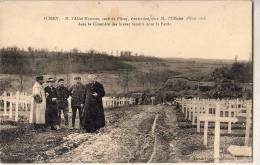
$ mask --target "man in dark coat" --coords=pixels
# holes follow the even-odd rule
[[[86,85],[86,91],[85,102],[84,106],[83,119],[82,123],[84,128],[88,132],[94,132],[99,129],[105,126],[105,119],[103,106],[102,101],[102,97],[106,96],[105,95],[105,93],[104,88],[102,84],[96,81],[96,78],[98,78],[94,75],[89,75],[88,78],[90,81],[91,82]]]
[[[57,95],[58,112],[59,120],[59,126],[61,126],[61,113],[63,113],[65,120],[65,126],[67,127],[69,126],[68,115],[68,104],[69,92],[68,88],[64,86],[64,79],[60,79],[58,80]]]
[[[59,129],[58,122],[59,121],[58,118],[57,100],[57,92],[55,87],[54,86],[55,81],[54,78],[49,78],[47,82],[48,82],[48,86],[44,88],[44,89],[46,96],[46,115],[45,113],[46,125],[47,127],[50,126],[52,130],[56,130]]]
[[[77,110],[79,114],[80,123],[80,127],[81,127],[82,119],[81,120],[82,113],[82,109],[84,104],[85,96],[85,86],[81,83],[81,79],[80,77],[76,77],[73,79],[77,82],[74,85],[73,84],[69,90],[71,96],[71,100],[72,116],[72,126],[74,129],[75,125],[75,121]]]

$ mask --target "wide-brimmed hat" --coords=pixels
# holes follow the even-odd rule
[[[53,77],[49,77],[47,81],[48,82],[55,82],[55,79]]]

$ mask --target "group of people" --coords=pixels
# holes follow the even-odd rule
[[[44,129],[49,128],[53,130],[58,130],[61,126],[61,114],[63,113],[65,121],[65,127],[69,127],[68,103],[68,99],[71,95],[72,122],[72,128],[75,128],[75,122],[77,111],[79,115],[79,122],[80,128],[92,133],[105,126],[105,120],[104,111],[102,103],[102,99],[105,95],[105,91],[103,85],[96,80],[97,76],[92,74],[87,76],[89,81],[85,86],[81,82],[81,77],[74,77],[75,84],[68,88],[64,85],[64,79],[58,79],[57,82],[53,77],[48,78],[46,82],[47,86],[43,88],[44,80],[43,76],[37,76],[35,83],[32,91],[34,100],[33,104],[32,117],[32,122],[36,130],[38,128]],[[58,83],[55,85],[56,82]]]

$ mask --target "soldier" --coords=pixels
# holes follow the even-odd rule
[[[58,112],[59,120],[59,127],[61,124],[61,113],[62,111],[65,119],[65,125],[67,128],[69,124],[68,117],[68,104],[69,92],[68,88],[64,86],[64,79],[60,79],[58,80],[57,95]]]
[[[46,104],[46,100],[44,90],[42,85],[43,83],[43,76],[38,76],[37,75],[35,85],[34,83],[32,91],[33,97],[33,108],[31,112],[30,122],[33,124],[35,129],[37,129],[41,127],[45,124],[45,116]]]
[[[69,90],[70,94],[72,98],[71,99],[72,116],[72,127],[75,128],[75,120],[77,111],[78,109],[79,114],[80,124],[80,128],[81,126],[82,121],[81,118],[82,110],[84,103],[85,87],[81,82],[81,78],[79,77],[75,77],[74,79],[76,83],[77,84],[72,85],[70,89]]]
[[[46,120],[46,124],[47,128],[49,125],[51,128],[51,130],[58,130],[59,128],[58,122],[59,120],[58,116],[57,101],[57,92],[54,86],[55,82],[54,78],[49,78],[47,82],[48,82],[48,86],[44,88],[44,90],[46,94],[46,116],[45,114]]]

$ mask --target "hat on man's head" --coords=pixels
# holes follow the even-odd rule
[[[89,74],[88,77],[88,79],[93,80],[91,79],[96,79],[97,77],[97,75],[93,74]]]
[[[65,79],[61,78],[57,81],[59,82],[64,81],[64,80]]]
[[[37,75],[39,76],[36,76],[35,80],[36,78],[36,81],[43,80],[43,76],[41,75]]]
[[[81,80],[81,77],[77,76],[73,78],[75,79],[73,80]]]
[[[53,77],[49,77],[47,81],[48,82],[55,82],[55,79]]]

